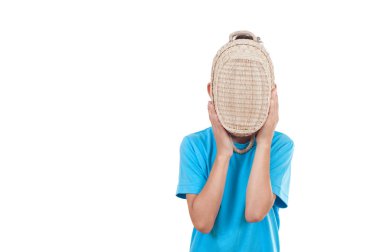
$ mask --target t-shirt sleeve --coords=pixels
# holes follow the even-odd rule
[[[176,192],[176,196],[183,199],[186,199],[186,194],[189,193],[196,194],[200,193],[204,186],[207,180],[206,171],[206,166],[205,161],[201,159],[198,150],[197,146],[192,142],[192,139],[185,135],[180,145],[180,151],[179,174],[177,188]]]
[[[271,153],[270,170],[271,184],[273,193],[277,196],[274,204],[280,208],[288,208],[288,199],[290,182],[291,172],[291,164],[294,148],[294,143],[289,137],[286,142],[282,144]]]

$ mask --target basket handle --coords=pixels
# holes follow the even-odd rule
[[[239,154],[244,154],[250,150],[253,146],[255,139],[256,136],[254,135],[252,135],[250,139],[249,143],[245,148],[241,149],[238,149],[233,143],[233,151]]]
[[[257,42],[262,42],[260,38],[261,37],[258,37],[251,32],[246,30],[239,30],[241,31],[236,31],[231,33],[229,36],[229,40],[230,42],[234,40],[240,35],[242,35],[247,36],[253,38],[251,39]]]

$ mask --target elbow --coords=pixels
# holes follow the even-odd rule
[[[245,213],[245,217],[246,221],[251,223],[254,222],[258,222],[262,221],[265,217],[266,215],[265,213],[261,213],[257,211],[249,211],[251,212],[246,211]]]
[[[207,234],[211,232],[212,228],[196,228],[198,231],[204,234]]]
[[[194,227],[200,232],[204,234],[206,234],[210,233],[213,227],[213,223],[205,222],[207,221],[201,221],[203,222],[194,223]]]
[[[245,215],[245,220],[248,222],[259,222],[263,220],[266,216],[270,210],[274,203],[274,199],[276,198],[273,198],[273,199],[270,203],[266,204],[255,203],[254,205],[255,207],[251,206],[253,205],[246,204]]]

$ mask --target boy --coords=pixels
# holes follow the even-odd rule
[[[242,137],[235,136],[225,130],[218,119],[214,106],[210,100],[208,104],[208,113],[212,126],[184,137],[180,146],[180,168],[176,196],[183,199],[187,199],[189,214],[194,227],[192,233],[190,251],[201,252],[238,252],[242,251],[257,252],[280,252],[279,233],[280,220],[278,210],[288,206],[288,198],[291,170],[291,162],[294,148],[294,144],[291,138],[285,134],[274,130],[279,120],[278,111],[278,105],[277,86],[272,89],[269,113],[265,124],[254,135],[254,145],[247,153],[241,154],[233,152],[233,145],[241,149],[247,146],[252,136]],[[211,99],[210,82],[207,86],[208,93]]]

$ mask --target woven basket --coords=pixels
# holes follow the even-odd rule
[[[214,104],[218,118],[225,129],[230,133],[236,136],[247,136],[252,135],[251,143],[253,140],[253,134],[261,128],[265,122],[268,115],[272,88],[274,88],[274,74],[272,62],[268,53],[263,46],[263,42],[250,31],[241,30],[233,32],[229,36],[229,42],[220,48],[213,60],[211,78],[211,88],[212,100]],[[247,151],[238,151],[234,145],[235,152],[243,153]],[[251,144],[246,147],[252,147]]]

